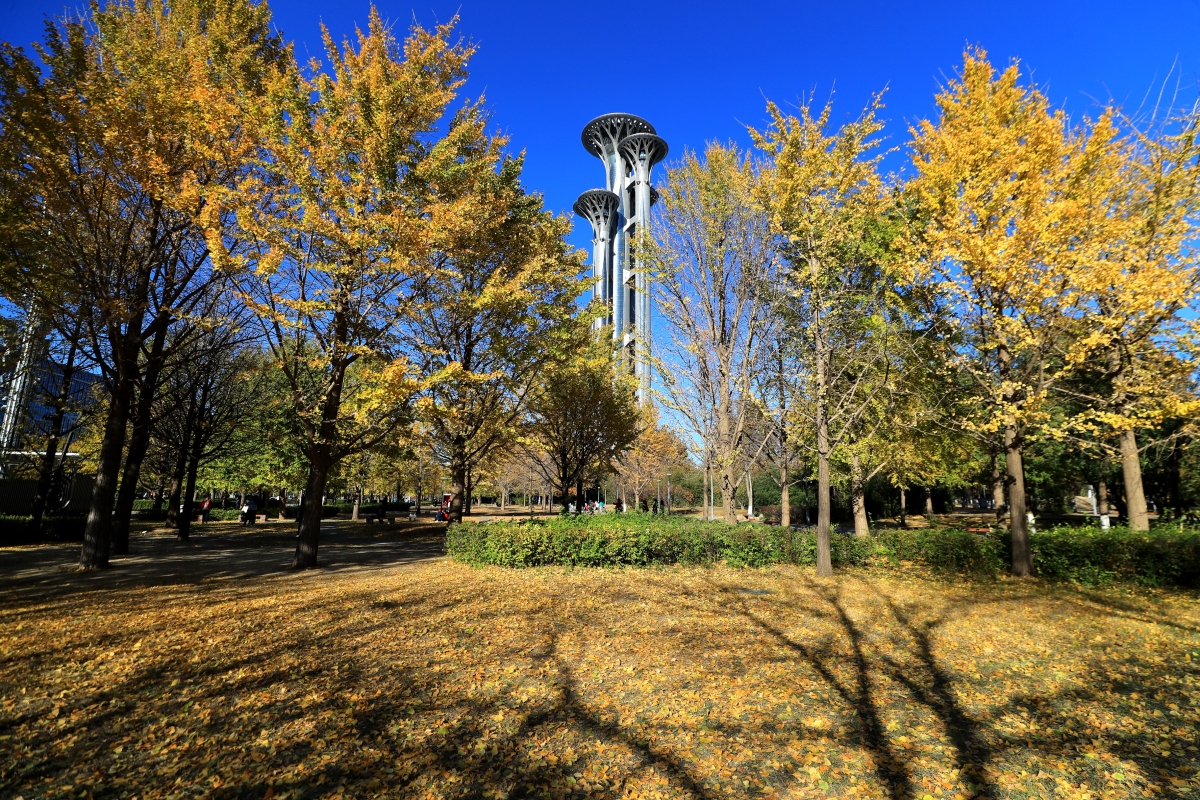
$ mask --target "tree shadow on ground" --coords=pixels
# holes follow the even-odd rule
[[[1008,798],[997,773],[1020,761],[1062,760],[1087,766],[1082,749],[1097,749],[1086,716],[1113,707],[1101,687],[998,695],[983,713],[960,702],[965,676],[948,665],[937,643],[961,612],[1006,600],[990,590],[904,602],[872,580],[821,581],[787,570],[783,591],[720,585],[720,573],[588,573],[579,578],[593,604],[569,611],[571,574],[564,572],[554,582],[521,584],[531,572],[459,572],[434,564],[445,582],[429,584],[404,571],[387,584],[369,570],[325,594],[319,581],[218,582],[202,595],[165,587],[113,594],[99,611],[92,596],[70,592],[56,605],[27,604],[24,619],[70,615],[127,623],[123,629],[97,631],[90,640],[33,646],[0,660],[8,674],[45,676],[59,666],[84,673],[103,665],[104,652],[132,650],[155,622],[139,615],[145,603],[202,604],[209,613],[181,612],[159,642],[118,677],[59,697],[47,690],[40,704],[0,715],[0,754],[17,740],[38,753],[0,768],[0,795],[53,796],[86,764],[102,797],[189,789],[211,797],[324,796],[344,786],[350,796],[553,797],[585,794],[614,797],[651,785],[677,796],[703,799],[800,789],[798,757],[771,748],[784,741],[869,754],[878,788],[890,798],[921,797],[922,772],[890,723],[910,707],[944,728],[947,762],[971,776],[970,795]],[[720,709],[727,680],[771,670],[824,684],[851,725],[839,728],[832,744],[792,718],[666,717],[670,722],[628,723],[624,720],[684,690],[689,681],[661,682],[622,699],[615,712],[597,693],[595,652],[635,642],[648,661],[712,649],[712,675],[694,678],[707,708]],[[681,739],[691,720],[715,734],[714,748],[737,748],[740,741],[781,762],[760,789],[743,786],[744,765],[732,785]],[[1148,794],[1183,796],[1185,756],[1150,751],[1154,734],[1109,728],[1103,747],[1167,782],[1138,784]],[[1131,653],[1090,665],[1124,696],[1199,679],[1196,667]],[[1037,726],[1018,739],[1005,733],[1005,718],[1025,712]],[[605,693],[629,689],[611,671],[600,676]],[[706,619],[718,632],[715,646],[693,622]],[[574,761],[551,745],[565,741],[580,753]],[[1196,711],[1172,718],[1196,731]],[[513,593],[531,584],[550,588],[544,595]],[[513,638],[490,637],[489,630],[519,630]],[[1148,709],[1170,713],[1166,696]],[[62,706],[56,719],[46,718],[52,702]],[[479,602],[491,592],[505,603]],[[778,708],[763,696],[760,708]]]

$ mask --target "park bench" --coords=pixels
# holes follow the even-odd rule
[[[382,517],[375,515],[367,516],[365,520],[367,524],[371,524],[374,520],[382,524],[385,519],[388,524],[393,524],[395,520],[395,516],[389,514]]]
[[[966,532],[979,533],[990,533],[992,529],[988,528],[966,528]]]

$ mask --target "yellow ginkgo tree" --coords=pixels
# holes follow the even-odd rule
[[[464,79],[472,46],[453,40],[453,22],[428,31],[417,26],[401,44],[372,8],[368,28],[340,47],[325,33],[327,67],[314,60],[305,70],[294,64],[276,76],[261,107],[245,109],[246,116],[261,134],[261,150],[255,169],[223,200],[237,211],[239,233],[253,243],[247,256],[225,252],[217,267],[245,270],[244,298],[257,314],[275,361],[285,377],[304,437],[308,471],[294,568],[316,566],[322,497],[332,468],[345,456],[374,447],[411,419],[410,402],[418,383],[406,357],[400,324],[424,278],[440,202],[435,185],[441,173],[455,170],[463,140],[475,141],[477,124],[472,110],[454,117],[447,131],[438,129]]]
[[[1107,167],[1093,197],[1093,226],[1105,233],[1105,246],[1078,277],[1085,309],[1080,318],[1080,347],[1075,351],[1084,375],[1072,384],[1071,393],[1081,409],[1068,424],[1067,431],[1102,449],[1106,459],[1119,460],[1122,469],[1129,526],[1135,530],[1149,530],[1149,518],[1142,478],[1141,453],[1155,441],[1152,435],[1139,442],[1139,433],[1153,431],[1169,420],[1193,420],[1200,412],[1200,400],[1195,392],[1194,309],[1200,293],[1200,262],[1197,258],[1195,237],[1200,214],[1200,111],[1194,109],[1143,130],[1129,123],[1120,157]]]
[[[958,324],[952,362],[969,386],[963,426],[980,435],[994,437],[1004,450],[1014,575],[1032,574],[1023,461],[1028,436],[1047,421],[1046,398],[1076,362],[1079,352],[1078,319],[1083,309],[1081,277],[1101,259],[1109,237],[1094,213],[1096,192],[1103,193],[1111,164],[1120,158],[1121,143],[1111,111],[1092,122],[1075,125],[1036,88],[1024,85],[1016,63],[997,74],[982,50],[967,51],[961,73],[937,96],[938,118],[920,122],[911,131],[915,176],[908,186],[915,204],[917,258],[928,270]]]

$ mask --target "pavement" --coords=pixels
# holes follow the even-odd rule
[[[390,530],[391,526],[370,526],[332,522],[322,524],[317,569],[302,574],[290,570],[296,544],[293,524],[261,525],[251,529],[225,525],[195,526],[190,541],[181,542],[167,532],[131,533],[129,556],[112,558],[109,570],[83,571],[78,568],[80,544],[51,544],[0,548],[0,597],[19,595],[23,601],[118,588],[173,585],[186,586],[272,576],[301,578],[305,575],[348,570],[368,571],[444,558],[442,535],[434,526],[425,525],[411,532]]]

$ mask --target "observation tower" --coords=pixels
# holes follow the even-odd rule
[[[650,184],[651,169],[667,155],[668,147],[649,122],[631,114],[611,113],[592,119],[582,130],[584,148],[604,162],[605,188],[585,191],[574,204],[576,214],[589,220],[593,230],[593,256],[594,298],[604,304],[608,312],[594,323],[597,328],[611,324],[615,345],[626,353],[638,383],[638,398],[641,403],[649,400],[651,369],[648,357],[651,340],[651,303],[648,271],[637,255],[648,232],[651,205],[658,201],[658,194]]]

